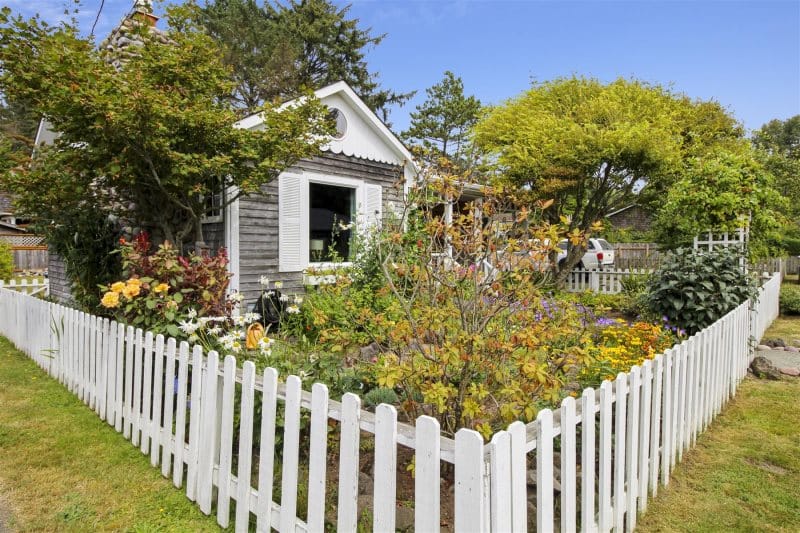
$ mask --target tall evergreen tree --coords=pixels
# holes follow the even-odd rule
[[[456,161],[460,160],[466,144],[469,129],[477,122],[481,105],[479,100],[473,96],[464,96],[463,80],[450,71],[445,71],[443,80],[426,90],[427,98],[423,103],[416,107],[416,111],[411,113],[411,124],[408,130],[403,133],[404,138],[425,148],[437,155],[448,157]]]
[[[388,118],[389,105],[405,103],[414,93],[400,94],[380,87],[376,73],[370,72],[365,58],[366,50],[381,43],[385,35],[373,35],[370,28],[360,28],[358,19],[348,18],[349,6],[338,8],[328,0],[292,0],[286,5],[268,0],[260,7],[255,0],[209,0],[201,12],[201,21],[209,33],[226,49],[225,62],[232,67],[237,86],[234,96],[247,112],[265,101],[275,98],[290,98],[300,93],[303,88],[315,89],[342,80],[348,83],[385,122]]]

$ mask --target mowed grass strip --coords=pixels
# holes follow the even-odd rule
[[[213,518],[202,514],[181,489],[177,489],[149,464],[149,460],[59,383],[48,376],[6,339],[0,336],[0,529],[13,531],[220,531]]]
[[[730,402],[704,435],[699,436],[696,448],[689,451],[675,470],[667,490],[660,486],[657,498],[649,503],[648,510],[639,521],[638,532],[665,532],[680,531],[693,532],[800,531],[800,415],[800,381],[792,378],[781,381],[763,381],[748,377],[741,385],[735,399]]]

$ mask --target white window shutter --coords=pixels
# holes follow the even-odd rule
[[[305,225],[302,219],[303,211],[303,180],[300,176],[282,175],[279,178],[279,191],[278,195],[279,213],[279,272],[295,272],[300,271],[304,268],[303,261],[303,251],[302,244],[304,240],[302,232]]]
[[[364,209],[366,228],[370,229],[381,223],[383,205],[382,198],[383,188],[379,185],[365,184],[365,190]]]

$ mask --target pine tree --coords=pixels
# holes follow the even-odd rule
[[[473,96],[464,96],[463,80],[447,70],[442,81],[425,90],[428,98],[411,113],[411,127],[403,133],[403,137],[413,143],[418,144],[438,155],[447,157],[458,162],[464,154],[469,130],[477,121],[481,105],[479,100]]]

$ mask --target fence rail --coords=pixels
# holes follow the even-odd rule
[[[632,530],[638,510],[645,510],[648,497],[656,494],[659,483],[667,485],[673,467],[735,391],[750,361],[749,338],[759,338],[776,314],[780,279],[776,274],[761,288],[759,300],[752,307],[745,303],[708,328],[665,353],[575,398],[567,397],[558,410],[543,409],[532,424],[516,422],[485,443],[477,432],[461,428],[452,440],[441,437],[437,420],[423,415],[413,426],[399,422],[394,406],[382,404],[372,413],[362,410],[359,396],[345,393],[340,403],[330,399],[326,385],[315,383],[310,392],[304,391],[299,377],[289,375],[282,384],[273,368],[258,372],[251,361],[238,370],[234,356],[222,358],[215,352],[204,354],[200,348],[8,290],[0,290],[0,331],[134,444],[207,515],[216,504],[216,519],[223,528],[233,523],[236,530],[322,531],[327,525],[339,531],[357,531],[364,495],[370,500],[374,531],[393,531],[398,524],[398,469],[401,448],[414,449],[413,524],[417,532],[440,529],[443,506],[451,504],[455,531]],[[443,496],[441,462],[452,463],[452,500]],[[373,474],[372,491],[365,495],[358,485],[365,470]],[[360,444],[371,438],[374,452],[366,458]]]

